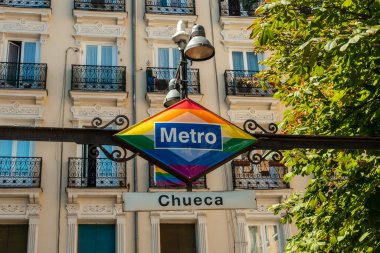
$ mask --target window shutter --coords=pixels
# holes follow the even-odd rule
[[[115,253],[115,224],[79,224],[78,227],[78,253]]]
[[[0,225],[0,252],[3,253],[23,253],[27,252],[28,229],[28,225],[26,224],[21,224],[19,225]]]
[[[160,224],[161,251],[161,253],[196,253],[195,225],[196,224]]]

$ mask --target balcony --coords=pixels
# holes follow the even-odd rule
[[[47,64],[31,63],[22,63],[4,62],[0,62],[0,89],[46,89]]]
[[[152,188],[157,189],[186,189],[186,184],[178,179],[172,175],[155,166],[155,165],[150,163],[149,166],[149,186],[152,190]],[[204,176],[194,182],[193,183],[193,189],[207,189],[207,183],[206,176]]]
[[[169,80],[175,78],[177,68],[169,68],[151,67],[146,68],[147,88],[147,92],[158,93],[167,93],[168,89]],[[187,73],[188,87],[188,94],[200,94],[199,69],[188,69]]]
[[[14,7],[23,8],[50,8],[51,6],[51,0],[0,0],[0,6]]]
[[[74,9],[77,10],[94,11],[98,11],[105,12],[103,11],[110,12],[124,12],[126,11],[125,6],[125,0],[74,0]]]
[[[42,157],[0,157],[0,188],[40,188],[41,178]]]
[[[196,15],[195,6],[195,1],[193,0],[164,0],[166,1],[158,0],[146,0],[145,3],[145,13],[154,14],[176,15]]]
[[[274,161],[264,162],[258,165],[251,164],[248,160],[240,160],[236,159],[232,161],[232,165],[233,185],[234,189],[257,189],[255,190],[264,189],[285,189],[290,187],[283,181],[284,176],[287,172],[287,168],[283,165]]]
[[[117,92],[126,92],[126,67],[120,66],[111,66],[89,65],[72,65],[72,90],[82,91]]]
[[[219,3],[220,16],[225,16],[246,17],[254,17],[255,15],[255,11],[259,6],[263,0],[220,0]]]
[[[267,84],[263,87],[261,84],[259,79],[254,76],[259,72],[255,71],[235,70],[226,70],[224,74],[226,95],[246,96],[259,97],[272,97],[274,93],[274,88]]]
[[[68,187],[71,188],[126,188],[126,163],[118,163],[108,159],[109,158],[98,158],[94,159],[88,158],[69,158],[69,164]]]

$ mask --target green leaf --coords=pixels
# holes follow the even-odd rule
[[[362,242],[370,233],[371,232],[366,232],[359,238],[359,242]]]
[[[350,7],[352,4],[352,0],[345,0],[342,5],[342,7]]]

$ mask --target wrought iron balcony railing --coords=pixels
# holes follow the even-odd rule
[[[0,0],[0,6],[16,7],[23,8],[50,8],[51,6],[51,0]]]
[[[162,93],[166,93],[168,90],[168,86],[170,79],[175,78],[176,68],[147,67],[146,71],[147,85],[147,92]],[[188,94],[200,94],[199,69],[188,69],[187,73],[188,89]]]
[[[41,178],[42,158],[40,157],[0,157],[0,188],[40,188]]]
[[[72,90],[89,91],[97,91],[120,92],[126,92],[126,67],[122,66],[112,66],[90,65],[72,65]]]
[[[101,188],[122,188],[126,187],[126,163],[118,163],[108,159],[109,158],[69,158],[69,164],[68,187],[71,188],[88,188],[92,187]]]
[[[195,6],[195,1],[193,0],[146,0],[145,3],[145,11],[146,13],[157,14],[178,15],[196,15]]]
[[[264,96],[265,97],[273,96],[275,90],[271,86],[267,84],[263,87],[259,79],[255,76],[258,72],[254,71],[238,70],[226,70],[224,74],[225,80],[225,85],[226,95],[250,96],[260,97]]]
[[[232,167],[233,183],[234,189],[275,189],[290,188],[283,180],[284,176],[287,172],[287,168],[282,164],[272,161],[266,161],[259,164],[258,165],[252,164],[247,160],[242,160],[236,159],[232,161]]]
[[[97,11],[121,12],[125,12],[125,0],[74,0],[74,9],[78,10]]]
[[[186,184],[172,175],[155,166],[155,165],[150,163],[149,166],[149,187],[151,188],[164,189],[184,189],[186,188]],[[194,182],[193,183],[193,189],[207,189],[207,183],[206,176],[204,176]]]
[[[45,89],[46,87],[47,64],[33,63],[22,63],[4,62],[0,62],[0,88],[3,89]]]
[[[220,16],[228,16],[249,17],[254,17],[255,15],[255,11],[263,1],[264,0],[219,0],[219,4]]]

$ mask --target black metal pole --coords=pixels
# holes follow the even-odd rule
[[[251,147],[252,149],[267,150],[288,150],[298,148],[331,149],[340,149],[351,150],[355,149],[364,150],[380,150],[380,137],[376,136],[357,137],[345,136],[322,136],[300,135],[268,134],[251,134],[258,140]],[[116,141],[111,137],[120,130],[93,129],[89,128],[62,128],[40,127],[6,126],[0,126],[0,140],[13,140],[36,141],[59,142],[71,142],[79,144],[110,145],[121,145]]]
[[[185,56],[184,51],[183,49],[180,49],[181,57],[180,61],[181,75],[181,93],[180,91],[181,96],[180,99],[182,100],[188,97],[187,78],[187,60]]]

